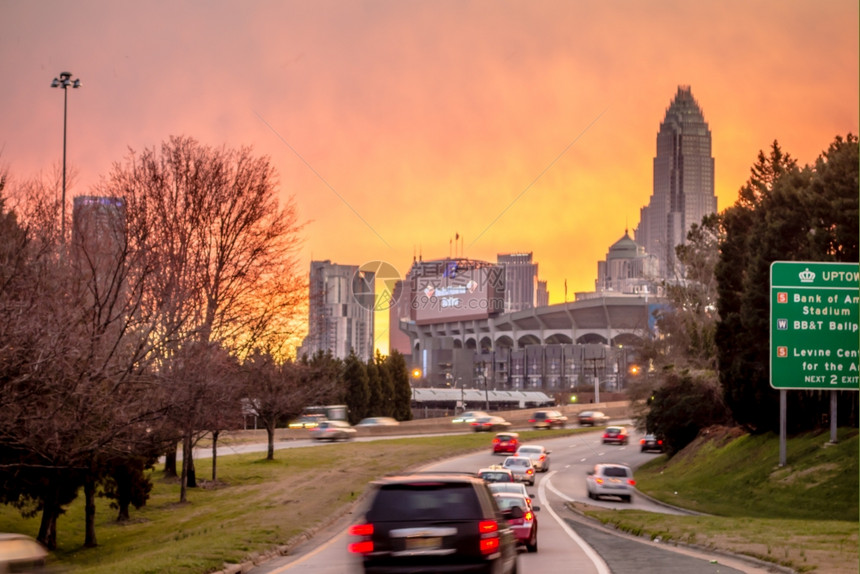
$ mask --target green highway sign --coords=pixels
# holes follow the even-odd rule
[[[777,389],[838,390],[860,390],[860,338],[858,304],[860,293],[860,265],[855,263],[799,262],[773,262],[770,271],[771,304],[770,363],[770,385]]]

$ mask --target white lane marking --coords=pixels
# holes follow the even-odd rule
[[[554,512],[545,495],[546,488],[548,488],[555,494],[567,502],[573,501],[573,499],[564,494],[551,485],[551,478],[556,472],[551,470],[540,482],[538,489],[538,493],[541,500],[550,514],[568,535],[583,551],[592,562],[597,570],[599,574],[611,574],[611,571],[600,555],[595,551],[572,529],[567,525],[565,521]]]

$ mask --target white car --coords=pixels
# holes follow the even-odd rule
[[[516,481],[524,482],[532,486],[535,484],[535,469],[530,458],[525,456],[508,456],[505,460],[502,466],[511,471]]]
[[[476,420],[476,419],[490,416],[487,412],[483,411],[466,411],[457,416],[452,419],[451,423],[468,423],[470,424]]]
[[[615,496],[626,502],[631,502],[633,493],[635,489],[635,482],[632,469],[628,465],[604,463],[595,465],[594,469],[587,471],[586,482],[589,499],[598,499],[602,496]]]
[[[548,472],[550,465],[550,451],[540,445],[521,445],[518,449],[515,456],[522,456],[530,458],[534,467],[536,472]]]
[[[534,497],[533,494],[527,492],[526,485],[520,482],[489,482],[487,485],[490,490],[493,494],[500,493],[506,493],[521,494],[526,498],[530,505]]]

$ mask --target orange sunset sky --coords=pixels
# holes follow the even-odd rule
[[[63,94],[48,85],[62,71],[71,71],[83,86],[68,93],[68,165],[79,173],[68,197],[85,194],[128,150],[156,146],[172,135],[190,135],[209,145],[252,145],[258,154],[270,156],[280,176],[280,194],[293,195],[306,227],[301,260],[326,259],[348,265],[383,259],[405,273],[417,251],[426,259],[449,256],[449,240],[459,232],[467,257],[494,261],[498,253],[532,251],[555,304],[579,291],[593,291],[598,265],[610,245],[639,223],[639,209],[650,200],[657,130],[679,85],[690,85],[712,131],[719,209],[732,205],[758,154],[775,140],[803,164],[813,162],[837,134],[858,133],[858,0],[585,1],[567,0],[204,1],[0,1],[0,53],[4,85],[0,93],[0,163],[15,181],[58,170],[62,157]],[[386,325],[376,326],[381,348],[387,348]]]

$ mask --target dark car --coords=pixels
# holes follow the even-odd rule
[[[472,430],[476,432],[488,432],[505,430],[510,427],[510,423],[503,418],[498,416],[484,416],[476,419],[470,423]]]
[[[578,416],[578,422],[580,426],[591,426],[604,425],[609,421],[609,417],[600,411],[582,411]]]
[[[627,445],[629,441],[629,436],[626,428],[621,426],[611,426],[606,428],[602,437],[602,444],[612,444]]]
[[[555,410],[542,410],[540,411],[536,411],[529,420],[529,422],[534,429],[542,429],[563,428],[567,425],[568,418],[560,412]]]
[[[510,455],[515,454],[520,445],[519,434],[510,432],[504,432],[494,435],[492,453],[497,454],[501,453]]]
[[[473,475],[450,473],[417,473],[397,476],[390,476],[375,482],[363,520],[350,527],[349,532],[356,540],[349,544],[349,552],[361,555],[363,572],[369,574],[460,572],[495,574],[515,574],[517,570],[517,538],[507,519],[513,512],[503,513],[484,482]]]
[[[641,452],[652,451],[663,452],[663,441],[653,434],[646,434],[640,441]]]

